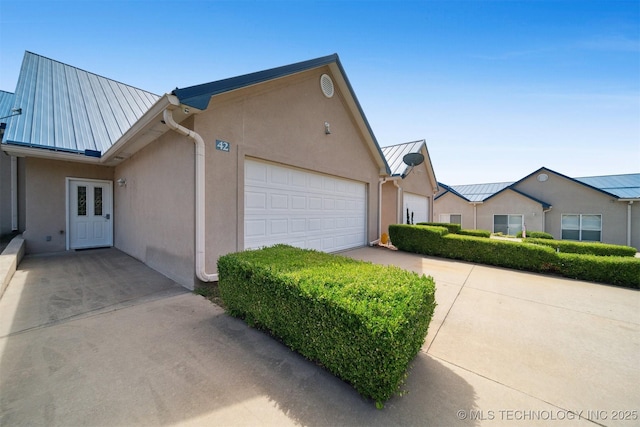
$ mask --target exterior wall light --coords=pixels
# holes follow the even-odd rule
[[[121,178],[116,181],[119,187],[126,187],[126,179],[122,178]]]
[[[331,135],[330,125],[329,123],[325,121],[324,124],[325,130],[325,134],[329,135],[330,133]]]

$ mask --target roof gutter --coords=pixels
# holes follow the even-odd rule
[[[197,133],[182,126],[175,122],[172,111],[177,107],[170,104],[163,112],[163,118],[166,125],[171,129],[193,140],[195,144],[195,233],[196,252],[195,267],[197,278],[204,282],[212,282],[218,280],[218,274],[207,273],[205,265],[206,256],[205,249],[205,145],[202,137]]]

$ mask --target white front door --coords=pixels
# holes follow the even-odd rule
[[[113,222],[112,181],[86,180],[68,178],[68,193],[68,249],[77,249],[113,246]]]

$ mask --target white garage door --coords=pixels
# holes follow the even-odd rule
[[[403,195],[404,202],[404,206],[402,214],[403,215],[402,222],[406,224],[407,222],[407,209],[409,212],[409,220],[413,219],[412,223],[416,224],[420,222],[429,222],[428,217],[428,199],[427,197],[405,192]]]
[[[246,249],[268,246],[278,243],[284,243],[299,247],[331,252],[361,246],[366,243],[366,187],[363,183],[263,162],[249,160],[245,162],[245,220],[244,245]]]

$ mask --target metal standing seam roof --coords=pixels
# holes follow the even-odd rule
[[[0,90],[0,122],[6,123],[12,118],[8,117],[12,114],[12,111],[15,95],[12,93]]]
[[[105,152],[159,99],[158,95],[126,85],[30,52],[25,53],[12,107],[22,109],[22,114],[14,117],[8,124],[2,143],[28,146],[66,152],[84,152],[90,150]]]
[[[499,183],[492,183],[476,184],[464,185],[448,186],[453,190],[460,195],[471,202],[481,202],[513,184],[513,182],[501,182]]]
[[[575,178],[575,180],[609,193],[614,195],[619,198],[624,199],[640,199],[640,173],[636,174],[628,174],[616,175],[598,176]]]
[[[426,144],[424,140],[409,142],[380,148],[389,166],[391,172],[391,176],[403,176],[410,167],[404,163],[403,158],[407,153],[420,153],[422,146]]]
[[[441,182],[438,182],[438,186],[445,190],[436,196],[435,199],[436,200],[448,193],[454,194],[455,195],[469,202],[469,200],[464,196],[456,191],[451,187]]]
[[[636,174],[629,174],[598,176],[576,178],[572,178],[561,174],[546,168],[541,168],[519,181],[513,182],[492,183],[448,186],[441,183],[440,185],[447,190],[471,202],[481,202],[490,198],[509,187],[514,191],[533,200],[541,203],[546,206],[547,203],[534,198],[516,189],[515,185],[533,175],[545,170],[551,172],[568,179],[591,187],[595,190],[609,194],[620,199],[640,199],[640,173]]]

